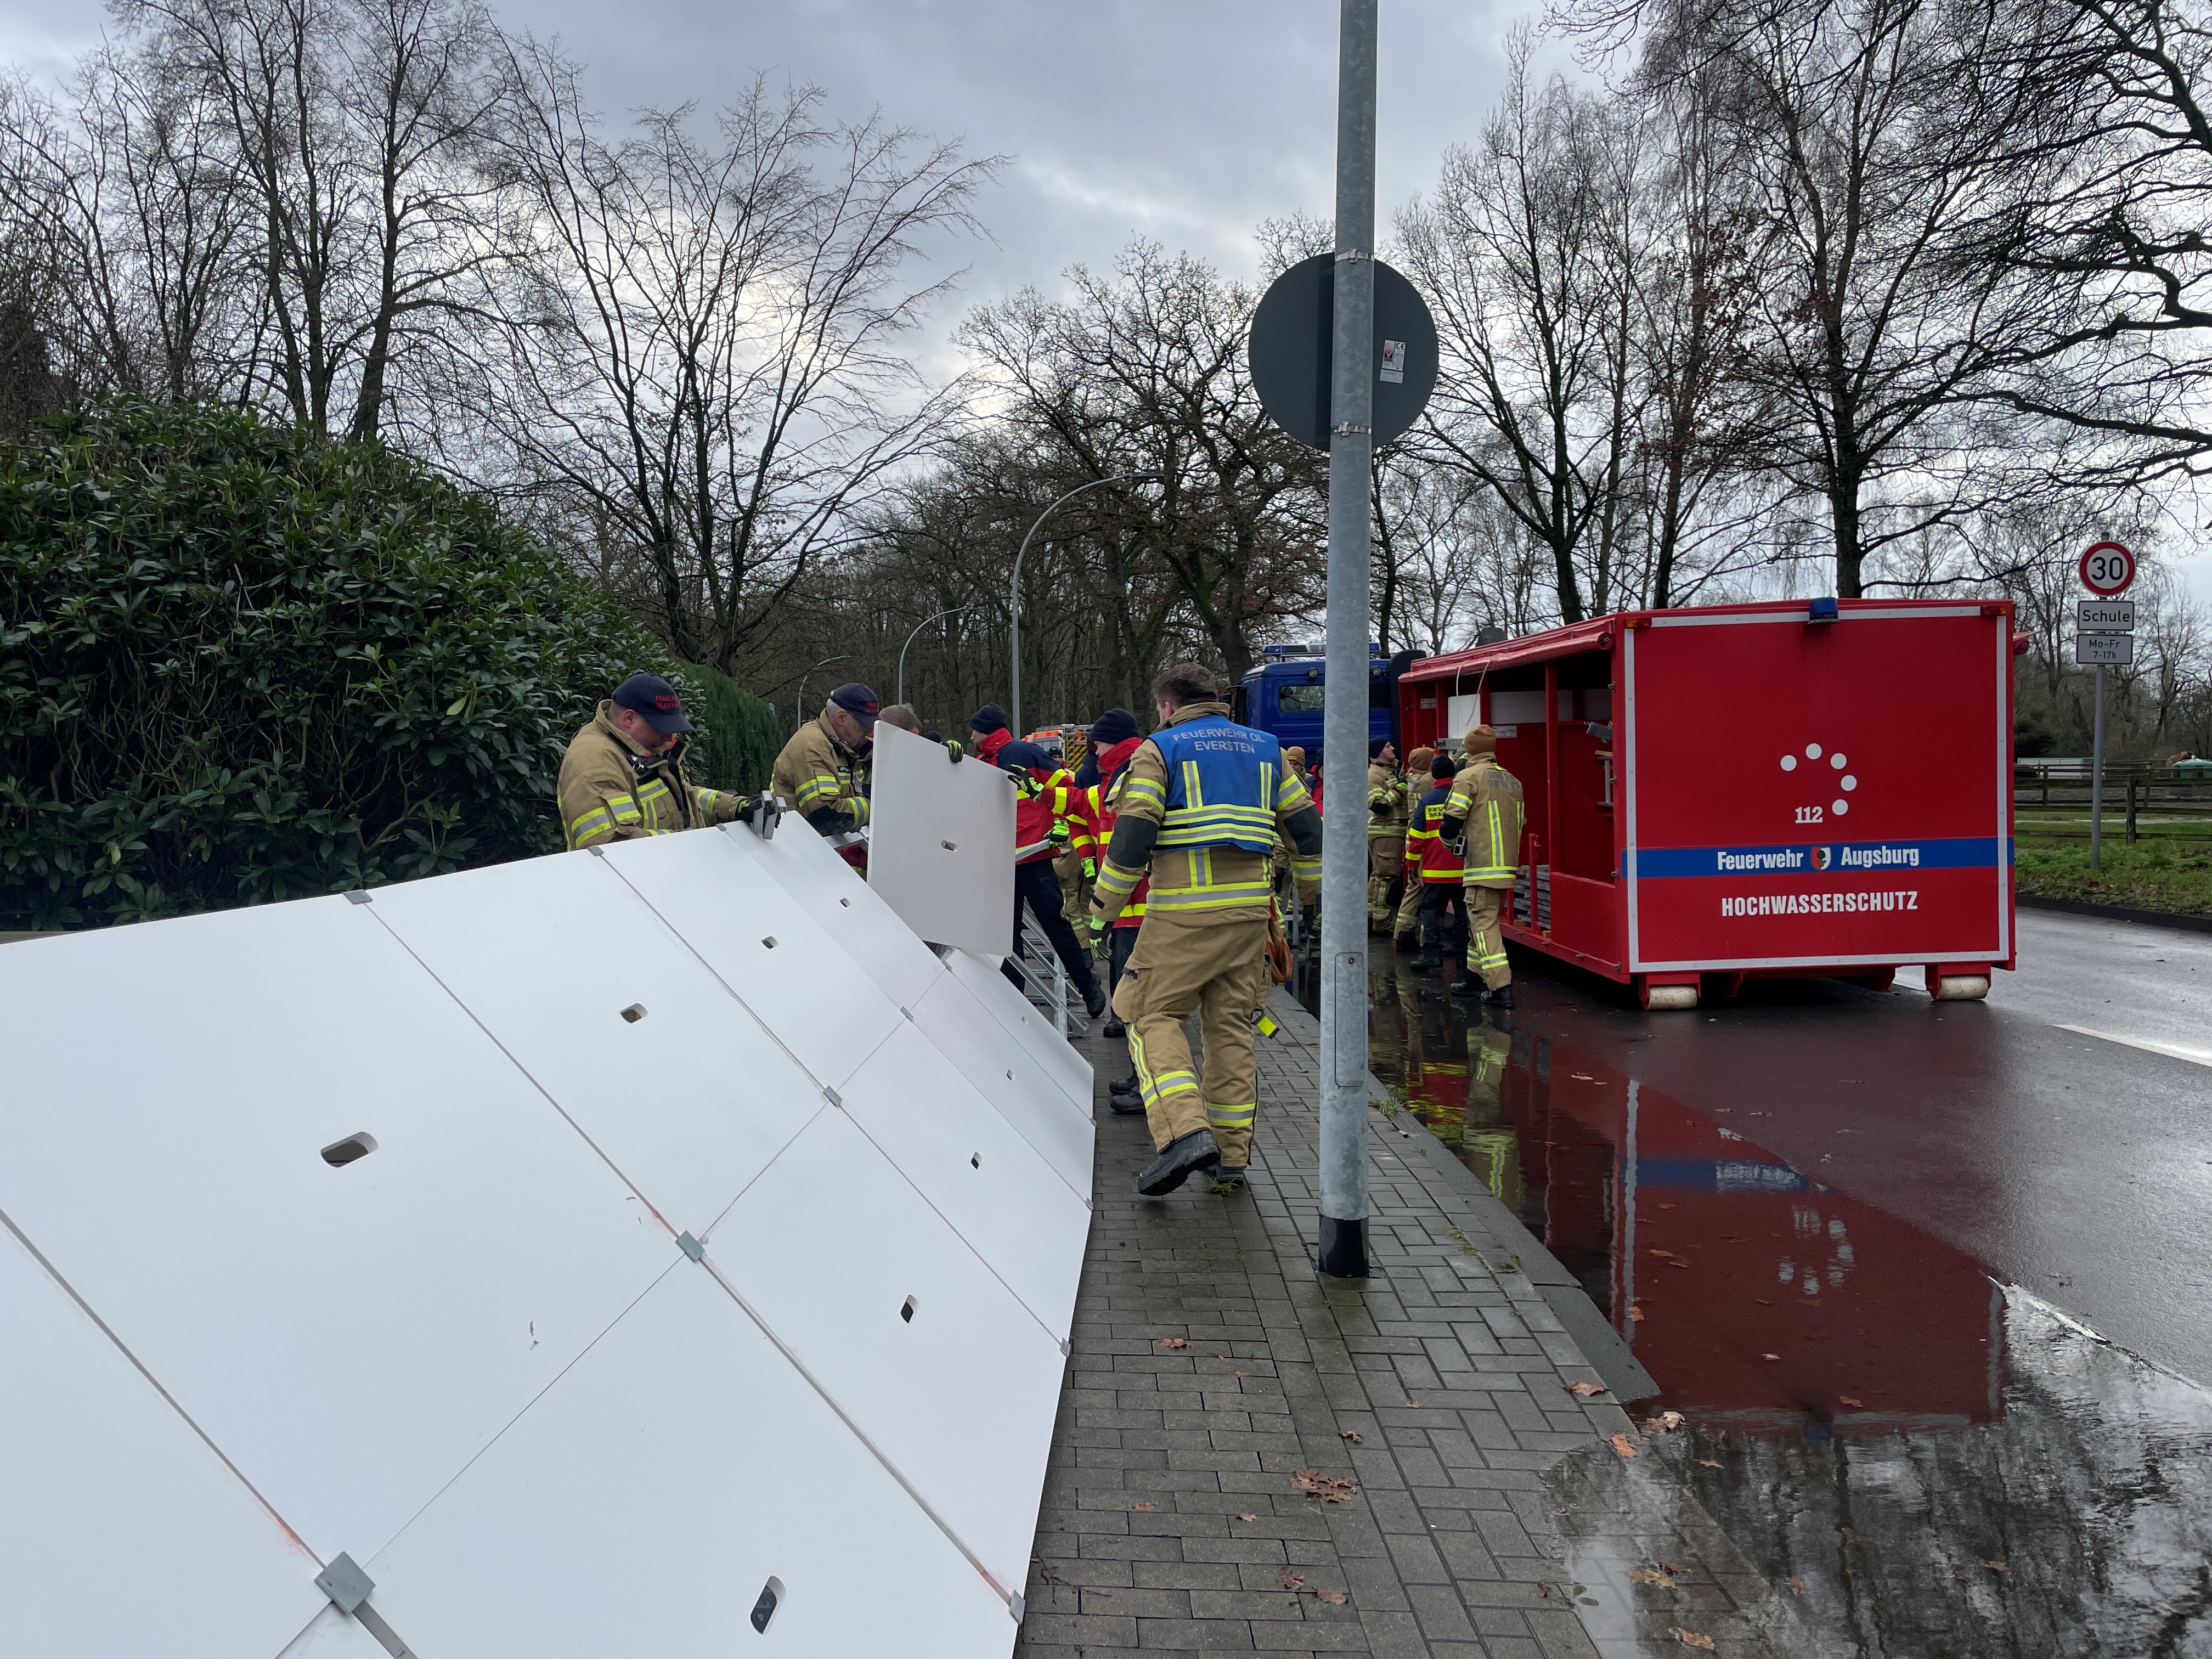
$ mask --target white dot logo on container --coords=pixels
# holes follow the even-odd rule
[[[1819,743],[1807,743],[1801,750],[1784,753],[1779,758],[1779,769],[1787,774],[1806,773],[1802,781],[1812,793],[1826,793],[1832,789],[1835,793],[1825,805],[1801,805],[1795,810],[1796,823],[1820,823],[1829,817],[1845,817],[1850,810],[1850,796],[1858,787],[1859,779],[1849,769],[1849,757],[1843,750],[1827,750]]]

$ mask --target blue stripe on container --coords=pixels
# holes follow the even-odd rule
[[[1868,874],[1894,874],[1933,869],[1992,868],[2014,861],[2011,838],[1981,837],[1832,842],[1808,842],[1747,847],[1632,849],[1624,856],[1640,878]],[[1815,848],[1826,848],[1832,860],[1826,868],[1816,867],[1812,854]],[[1727,867],[1723,856],[1744,861],[1744,867]]]

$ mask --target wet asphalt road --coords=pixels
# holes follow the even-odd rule
[[[1774,982],[1686,1012],[1644,1014],[1622,988],[1516,954],[1518,1008],[1482,1014],[1378,940],[1370,979],[1373,1069],[1549,1246],[1624,1334],[1689,1428],[1670,1455],[1680,1481],[1771,1583],[1791,1584],[1802,1628],[1776,1633],[1778,1650],[1850,1654],[2212,1654],[2212,935],[2022,911],[2020,972],[1998,975],[1987,1004],[1931,1003],[1911,970],[1886,995],[1827,981]]]

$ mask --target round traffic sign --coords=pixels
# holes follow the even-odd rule
[[[1247,349],[1254,387],[1268,415],[1291,436],[1309,447],[1326,452],[1330,447],[1334,255],[1323,253],[1290,267],[1272,284],[1254,313]],[[1436,329],[1425,302],[1407,279],[1379,259],[1374,261],[1373,442],[1379,447],[1403,434],[1419,416],[1435,386],[1438,349]]]
[[[2103,541],[2088,547],[2079,564],[2080,580],[2089,592],[2105,599],[2116,597],[2129,588],[2136,576],[2136,562],[2130,550],[2118,542]]]

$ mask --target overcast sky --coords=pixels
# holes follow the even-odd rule
[[[590,68],[593,96],[611,116],[646,104],[714,106],[758,71],[823,88],[835,112],[859,118],[878,107],[892,123],[964,140],[971,153],[1006,155],[1004,179],[980,204],[994,243],[972,248],[960,307],[1033,283],[1049,289],[1070,264],[1104,264],[1134,234],[1198,253],[1239,276],[1256,270],[1250,229],[1261,219],[1300,210],[1331,213],[1337,6],[1329,0],[799,0],[732,4],[698,0],[495,0],[505,25],[555,36]],[[1380,58],[1379,192],[1382,217],[1431,179],[1443,149],[1474,137],[1499,84],[1504,34],[1535,0],[1386,0]],[[58,76],[107,23],[99,0],[0,0],[0,54],[41,76]]]

